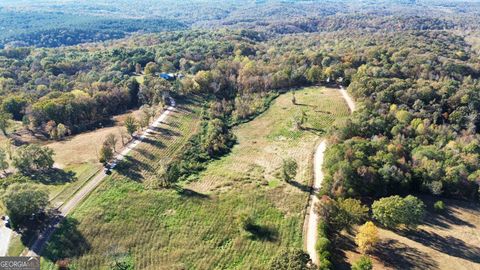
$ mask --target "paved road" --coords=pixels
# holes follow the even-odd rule
[[[102,181],[107,176],[104,171],[101,171],[75,194],[70,200],[65,203],[58,209],[59,213],[58,218],[52,221],[52,222],[42,234],[40,234],[38,238],[29,250],[24,251],[23,255],[30,256],[39,256],[44,246],[65,217],[95,189]],[[131,142],[123,149],[121,153],[116,156],[115,160],[112,164],[112,169],[116,166],[118,161],[123,160],[128,155],[130,151],[136,147],[155,130],[155,128],[159,127],[163,121],[167,119],[168,115],[174,110],[175,102],[171,97],[170,99],[171,105],[146,129],[140,137]]]
[[[4,226],[4,224],[1,224],[0,227],[0,256],[5,256],[7,255],[9,243],[12,236],[12,230]]]
[[[310,256],[311,259],[314,264],[319,265],[319,260],[318,255],[315,247],[317,242],[318,236],[318,215],[315,211],[315,205],[319,200],[317,195],[323,181],[323,173],[322,169],[323,165],[324,153],[326,149],[326,142],[324,139],[318,146],[315,152],[314,159],[314,176],[313,191],[310,196],[310,206],[308,212],[307,220],[306,237],[306,242],[307,252]],[[348,106],[351,112],[355,111],[356,108],[355,103],[346,90],[340,85],[340,91]]]

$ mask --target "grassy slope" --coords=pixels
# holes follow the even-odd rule
[[[297,102],[304,105],[292,105],[290,93],[280,96],[268,111],[251,122],[241,125],[235,130],[239,143],[233,149],[231,154],[211,163],[197,182],[185,183],[184,191],[145,189],[143,184],[133,180],[145,179],[147,185],[153,170],[163,160],[168,160],[184,141],[183,137],[193,132],[196,121],[190,115],[178,114],[172,119],[170,135],[177,133],[174,140],[161,136],[161,149],[146,143],[133,155],[132,162],[137,162],[139,170],[130,173],[130,178],[116,174],[109,179],[73,214],[71,226],[65,226],[56,235],[44,254],[44,258],[73,257],[78,269],[106,268],[113,259],[107,254],[118,253],[130,253],[136,264],[136,269],[263,269],[282,247],[302,247],[303,212],[307,198],[307,185],[311,178],[311,155],[322,129],[331,126],[337,117],[342,118],[347,117],[349,113],[345,103],[336,91],[308,88],[297,92]],[[301,166],[294,185],[284,183],[276,177],[282,158],[288,156],[295,157]],[[237,217],[242,214],[247,214],[254,218],[261,232],[250,236],[238,229]],[[306,110],[309,120],[308,126],[317,130],[299,131],[293,129],[292,113],[302,109]],[[49,263],[43,263],[43,269],[49,269]]]

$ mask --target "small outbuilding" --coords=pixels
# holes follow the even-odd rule
[[[160,78],[162,78],[166,80],[174,80],[176,79],[176,75],[171,73],[160,73]]]

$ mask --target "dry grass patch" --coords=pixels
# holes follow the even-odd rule
[[[141,110],[136,110],[124,114],[118,115],[113,118],[115,124],[111,127],[106,127],[72,136],[61,141],[51,142],[45,145],[47,146],[55,151],[55,156],[54,158],[57,165],[62,168],[73,164],[92,163],[99,163],[98,158],[98,154],[103,143],[109,134],[114,134],[117,139],[116,150],[119,153],[123,147],[121,136],[122,132],[126,134],[126,130],[123,124],[124,121],[127,116],[132,115],[140,120],[141,114]]]

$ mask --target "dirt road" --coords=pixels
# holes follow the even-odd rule
[[[306,243],[307,247],[307,251],[311,258],[314,263],[318,265],[319,261],[317,253],[315,247],[317,240],[318,216],[314,210],[314,206],[318,201],[319,199],[317,195],[322,183],[323,179],[323,174],[322,170],[323,162],[324,151],[326,150],[326,142],[324,139],[318,146],[315,152],[314,159],[314,176],[313,191],[310,196],[310,205],[308,217],[307,230]]]
[[[351,112],[354,112],[356,108],[355,102],[353,100],[348,93],[344,88],[343,86],[340,86],[340,91],[343,97],[347,103],[348,107],[349,107]]]
[[[8,248],[11,236],[12,236],[12,231],[11,229],[6,227],[4,224],[0,224],[0,256],[6,256],[8,251]]]
[[[47,228],[37,239],[30,249],[23,252],[22,255],[31,256],[39,256],[44,246],[64,218],[88,196],[102,181],[107,176],[104,171],[101,171],[75,194],[70,200],[65,203],[58,209],[59,213],[58,217],[49,224]],[[140,137],[131,142],[123,149],[121,153],[117,155],[111,167],[113,168],[117,165],[118,161],[123,160],[128,155],[130,151],[136,147],[146,138],[152,133],[154,132],[154,129],[160,126],[162,122],[166,120],[168,116],[174,109],[175,105],[175,102],[171,97],[170,101],[171,105],[146,129]]]
[[[319,200],[317,195],[322,183],[323,179],[323,173],[322,169],[323,165],[324,153],[326,149],[326,142],[324,139],[318,146],[315,151],[314,160],[314,176],[313,191],[310,196],[310,201],[309,199],[310,206],[308,212],[306,224],[306,243],[307,253],[310,255],[311,261],[317,265],[319,264],[318,252],[317,254],[315,247],[317,242],[318,236],[318,220],[319,218],[315,211],[315,205]],[[355,103],[346,90],[340,85],[340,91],[352,113],[356,108]]]

